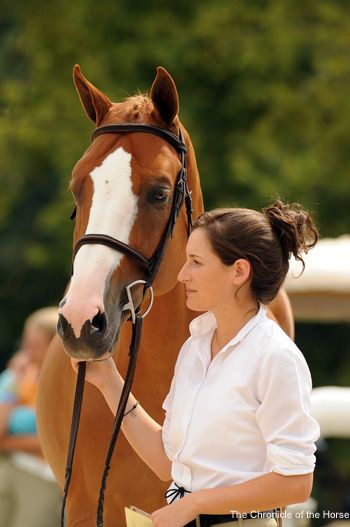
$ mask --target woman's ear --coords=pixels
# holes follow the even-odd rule
[[[251,265],[249,261],[245,259],[241,258],[237,260],[236,260],[232,266],[233,280],[234,284],[237,285],[241,285],[245,283],[250,278],[251,272]]]

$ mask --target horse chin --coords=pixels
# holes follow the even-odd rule
[[[109,357],[112,353],[114,348],[113,344],[115,339],[111,338],[106,338],[100,342],[96,342],[95,345],[89,342],[84,342],[81,338],[70,341],[66,339],[62,340],[65,353],[70,357],[80,361],[95,361],[104,360]]]

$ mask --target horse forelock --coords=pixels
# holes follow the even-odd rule
[[[139,93],[128,97],[121,102],[113,103],[102,122],[101,125],[105,125],[115,123],[141,123],[164,127],[164,124],[161,120],[158,113],[155,109],[151,99],[147,93]],[[170,130],[177,134],[180,124],[178,117],[177,115]]]
[[[121,102],[113,103],[105,117],[102,124],[119,123],[142,123],[140,122],[146,123],[152,121],[152,113],[154,109],[152,101],[146,93],[138,93],[125,99]]]
[[[147,121],[150,117],[151,113],[153,110],[153,105],[150,99],[146,93],[140,93],[135,95],[128,98],[124,101],[128,108],[126,112],[126,120],[130,122],[134,122]]]

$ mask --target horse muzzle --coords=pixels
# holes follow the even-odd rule
[[[94,316],[92,320],[86,320],[81,329],[79,337],[76,335],[72,327],[63,314],[59,314],[59,318],[57,327],[57,331],[62,340],[65,351],[70,357],[85,361],[98,360],[107,354],[112,354],[116,342],[118,338],[119,332],[123,319],[127,318],[127,315],[120,312],[118,317],[115,313],[112,321],[109,323],[106,313],[99,313]]]
[[[120,298],[111,299],[103,311],[95,306],[93,315],[88,315],[82,316],[82,309],[79,309],[79,319],[72,317],[72,310],[68,310],[67,298],[63,299],[60,305],[59,318],[57,328],[58,334],[62,339],[64,348],[67,354],[75,359],[91,361],[99,360],[107,354],[112,354],[119,335],[120,329],[125,320],[130,319],[133,324],[135,323],[136,314],[140,312],[140,305],[142,304],[145,292],[144,287],[146,283],[145,280],[137,280],[125,287],[125,296],[123,302]],[[149,299],[147,308],[143,312],[142,317],[145,317],[149,312],[153,304],[153,288],[149,287]],[[86,319],[83,323],[80,321]]]

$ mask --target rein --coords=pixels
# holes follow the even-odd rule
[[[153,126],[152,125],[132,124],[113,124],[99,127],[95,129],[92,135],[92,141],[102,134],[111,133],[148,133],[160,137],[178,151],[182,169],[178,173],[170,215],[161,240],[150,259],[146,258],[134,248],[110,236],[99,234],[88,234],[83,236],[76,242],[73,252],[73,261],[79,249],[86,244],[101,244],[118,251],[133,259],[145,272],[145,279],[136,281],[128,285],[126,289],[129,301],[123,310],[130,310],[132,322],[132,337],[129,352],[129,362],[123,388],[117,410],[112,434],[105,462],[101,483],[97,512],[97,527],[103,527],[104,497],[110,464],[125,412],[134,376],[141,336],[143,319],[150,310],[153,299],[152,285],[157,273],[169,239],[172,235],[179,213],[184,201],[186,207],[188,236],[192,226],[192,202],[187,181],[186,158],[187,149],[180,130],[179,137],[167,130]],[[64,527],[65,509],[72,472],[74,455],[83,397],[86,363],[82,361],[79,366],[73,409],[69,445],[66,465],[64,489],[61,512],[61,527]],[[131,294],[131,288],[135,285],[142,283],[144,287],[143,297],[140,305],[135,308]],[[148,289],[151,293],[151,302],[144,314],[140,315],[140,307]],[[75,217],[75,210],[71,217]]]

